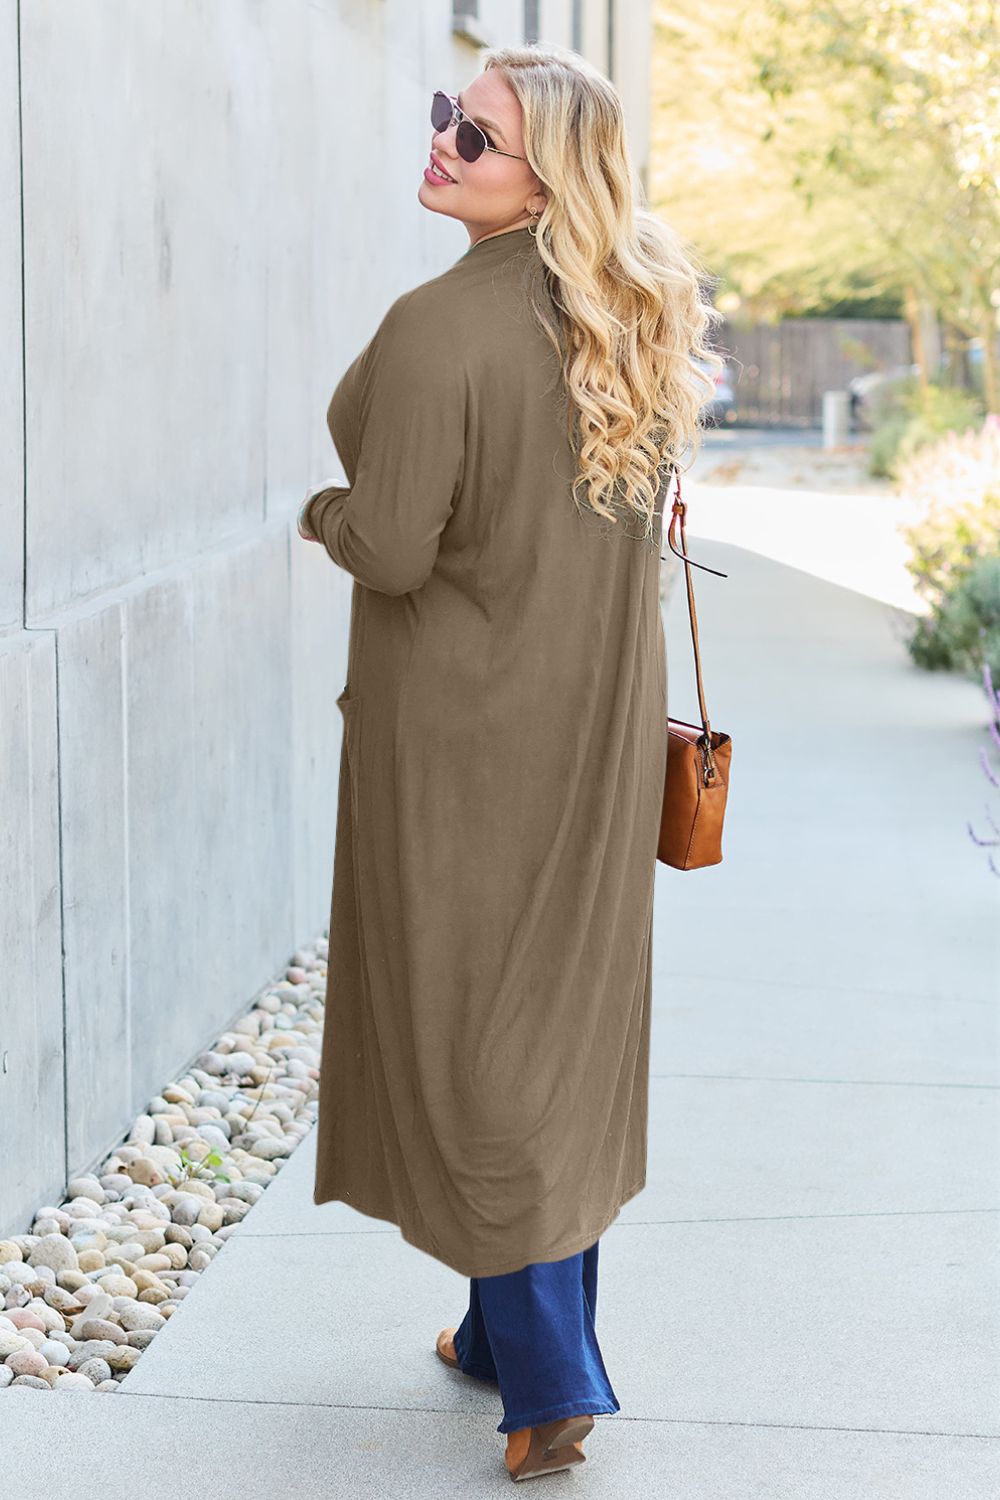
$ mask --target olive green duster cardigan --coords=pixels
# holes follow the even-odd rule
[[[588,1248],[645,1183],[654,869],[666,756],[666,657],[659,594],[662,494],[652,543],[626,519],[612,525],[570,494],[575,470],[558,355],[530,314],[529,295],[547,296],[535,237],[524,227],[474,243],[448,270],[399,297],[335,389],[327,422],[349,484],[320,490],[306,509],[305,524],[354,581],[346,684],[337,702],[343,716],[314,1201],[342,1200],[364,1214],[395,1223],[407,1241],[467,1277],[499,1275]]]

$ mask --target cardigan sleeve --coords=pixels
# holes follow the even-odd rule
[[[440,535],[453,511],[464,473],[467,396],[460,350],[447,332],[447,319],[436,315],[416,289],[396,300],[360,357],[357,392],[357,460],[351,484],[324,488],[310,500],[304,515],[305,523],[333,560],[362,584],[386,594],[401,595],[419,588],[430,575],[437,555]]]

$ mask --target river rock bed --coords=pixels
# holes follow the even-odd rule
[[[326,937],[296,952],[282,979],[265,987],[248,1011],[137,1117],[128,1136],[94,1173],[70,1181],[64,1202],[39,1208],[28,1233],[0,1240],[0,1389],[26,1385],[41,1390],[117,1391],[125,1377],[315,1122],[327,974]]]

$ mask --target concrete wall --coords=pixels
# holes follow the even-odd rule
[[[450,0],[108,0],[84,7],[0,0],[0,643],[0,963],[0,1234],[19,1232],[39,1205],[60,1195],[66,1178],[97,1164],[148,1101],[328,919],[340,726],[333,700],[344,682],[351,579],[296,535],[294,517],[307,487],[340,472],[324,421],[334,383],[396,295],[448,266],[468,247],[464,229],[426,213],[416,201],[433,87],[459,88],[479,71],[476,38],[454,31]],[[632,150],[645,163],[649,7],[617,2],[616,73],[633,91]],[[525,13],[519,0],[480,0],[482,42],[521,40]],[[608,0],[586,5],[585,50],[604,67]],[[570,43],[571,3],[542,0],[540,37]]]

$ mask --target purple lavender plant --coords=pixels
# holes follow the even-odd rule
[[[984,660],[983,669],[984,685],[990,709],[989,735],[994,745],[1000,750],[1000,694],[994,687],[989,662]],[[987,801],[985,805],[985,816],[994,837],[981,838],[976,835],[971,823],[967,823],[968,834],[976,845],[993,849],[1000,847],[1000,829]],[[994,788],[1000,788],[1000,777],[991,765],[988,747],[980,748],[980,759],[985,775]],[[987,855],[988,866],[994,875],[1000,877],[1000,869],[992,852]]]

